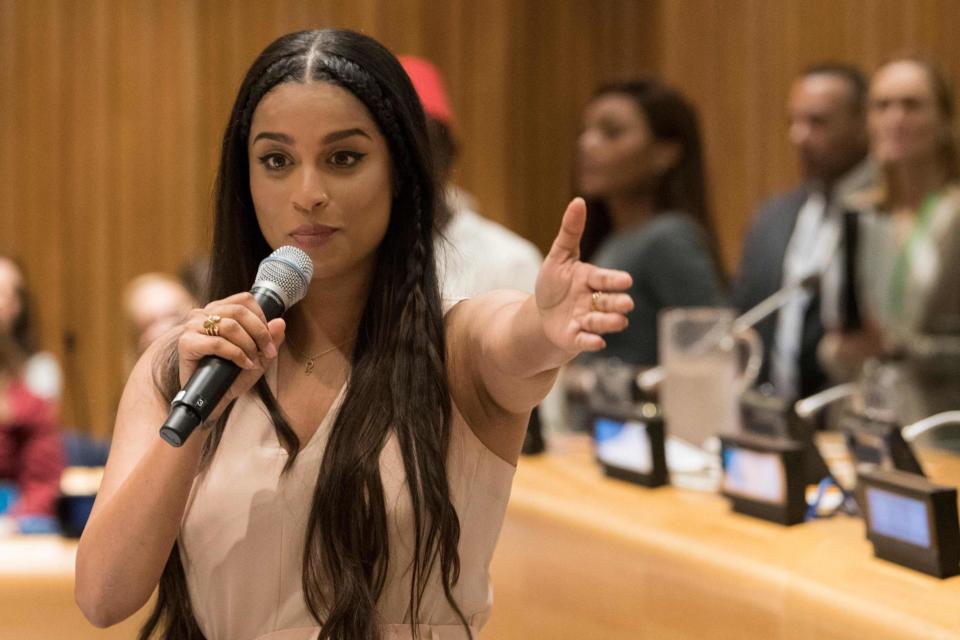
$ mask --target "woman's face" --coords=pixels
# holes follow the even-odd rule
[[[937,154],[942,136],[946,135],[946,123],[936,104],[935,92],[927,72],[921,65],[907,60],[888,64],[877,71],[871,83],[868,116],[868,125],[872,154],[881,165],[892,165],[930,160]]]
[[[22,275],[17,267],[12,261],[5,258],[0,258],[0,331],[7,333],[11,330],[15,321],[22,311],[19,290],[22,285]]]
[[[314,262],[314,278],[323,279],[347,273],[354,275],[369,274],[372,270],[377,249],[385,234],[391,211],[391,163],[386,141],[365,106],[346,89],[324,82],[297,83],[287,82],[276,86],[261,100],[253,115],[248,146],[250,188],[259,226],[269,246],[274,249],[284,245],[294,245],[306,252]]]
[[[586,197],[604,198],[621,194],[647,190],[655,180],[667,167],[660,167],[659,144],[651,132],[646,118],[634,100],[627,95],[612,93],[595,98],[587,107],[584,114],[583,130],[578,139],[577,178],[579,192]]]

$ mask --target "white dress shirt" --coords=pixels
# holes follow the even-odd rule
[[[455,188],[449,190],[447,200],[452,216],[437,242],[436,252],[442,295],[445,300],[467,298],[496,289],[512,289],[533,293],[543,256],[535,245],[499,224],[476,213],[469,198]]]
[[[834,185],[828,200],[823,190],[812,191],[801,208],[784,256],[782,287],[796,284],[813,274],[819,274],[821,324],[828,330],[839,329],[841,317],[840,301],[843,276],[840,244],[844,204],[849,194],[862,188],[872,180],[875,168],[865,161],[850,171]],[[771,356],[771,379],[778,395],[788,399],[797,399],[800,387],[799,370],[800,352],[802,344],[804,318],[814,295],[809,289],[801,289],[781,308],[778,316]]]

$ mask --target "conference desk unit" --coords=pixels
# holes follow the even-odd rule
[[[493,562],[494,608],[483,637],[493,640],[694,639],[871,640],[960,638],[960,576],[943,581],[875,558],[861,519],[842,516],[787,527],[732,513],[727,501],[718,495],[666,487],[648,489],[605,477],[595,463],[589,439],[578,435],[553,440],[548,454],[521,458],[505,523]],[[957,485],[957,461],[944,458],[941,465],[935,457],[922,459],[932,480]]]

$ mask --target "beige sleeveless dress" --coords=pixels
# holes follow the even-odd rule
[[[318,637],[319,627],[306,608],[301,583],[303,543],[318,468],[344,393],[343,389],[330,410],[287,473],[280,474],[288,456],[278,441],[264,405],[250,393],[239,399],[211,465],[195,479],[181,528],[180,547],[192,604],[199,625],[208,640],[308,640]],[[489,615],[493,599],[488,569],[505,513],[515,468],[484,447],[454,406],[448,464],[451,498],[461,524],[460,546],[461,574],[453,593],[476,638]],[[390,560],[385,588],[378,607],[386,639],[410,639],[411,635],[407,613],[412,552],[412,515],[400,453],[394,436],[389,437],[381,456],[381,472],[388,509]],[[468,636],[444,596],[440,580],[432,579],[422,600],[420,637],[429,640],[457,640]],[[268,371],[268,381],[274,387],[275,371]]]

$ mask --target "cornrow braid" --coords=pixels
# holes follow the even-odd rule
[[[263,71],[257,82],[252,85],[241,110],[238,113],[241,124],[240,133],[244,142],[248,139],[252,120],[253,112],[266,93],[272,88],[284,82],[293,81],[303,74],[304,62],[301,56],[288,56],[279,58],[268,65]]]
[[[418,558],[411,570],[411,596],[409,606],[412,633],[417,634],[415,623],[432,568],[439,554],[445,596],[469,633],[465,617],[453,598],[451,588],[459,576],[459,522],[450,500],[446,471],[446,454],[449,442],[450,399],[446,383],[411,389],[409,371],[393,365],[391,390],[406,389],[411,396],[409,406],[421,409],[429,407],[440,410],[433,420],[411,414],[404,403],[391,398],[390,406],[398,442],[403,456],[414,517],[414,545]],[[432,235],[432,214],[435,210],[434,191],[426,203],[421,184],[429,183],[432,173],[428,168],[419,176],[412,164],[395,162],[395,193],[403,193],[403,185],[410,185],[408,205],[413,218],[410,250],[405,257],[406,277],[397,296],[401,307],[398,330],[385,350],[400,355],[395,363],[424,361],[429,370],[445,372],[444,337],[434,263]],[[359,64],[338,56],[328,55],[318,60],[312,78],[326,80],[342,86],[356,96],[373,115],[387,140],[393,158],[400,158],[411,143],[394,115],[396,108],[377,83]],[[380,571],[371,571],[372,598],[364,598],[372,607],[381,590],[389,557],[389,548],[385,544],[376,555],[383,566]],[[379,481],[379,463],[378,459],[366,478],[378,480],[374,488],[365,483],[364,495],[369,503],[382,501],[382,485]],[[343,544],[327,543],[324,558],[344,557]],[[417,429],[402,428],[409,424],[433,430],[431,438],[417,437]],[[337,455],[336,436],[332,436],[327,452],[331,457]],[[324,564],[330,573],[341,573],[328,559]],[[340,416],[346,420],[349,411],[346,400]],[[342,491],[345,478],[337,478],[337,485]],[[314,503],[321,512],[325,506],[321,500]],[[318,482],[318,497],[323,479],[322,470]],[[432,515],[428,522],[423,517],[425,511]],[[424,486],[435,488],[425,495]],[[322,637],[332,621],[328,618]],[[332,575],[334,584],[344,585]],[[353,629],[362,633],[371,631],[366,629]]]
[[[440,427],[434,434],[434,438],[420,439],[408,431],[399,431],[398,436],[401,446],[412,451],[427,447],[421,454],[430,459],[441,460],[439,464],[407,470],[408,475],[417,474],[415,501],[425,501],[434,515],[433,526],[427,530],[417,517],[418,513],[415,508],[415,548],[422,549],[424,563],[413,566],[411,574],[411,598],[408,611],[410,620],[416,619],[429,576],[439,555],[444,594],[465,627],[469,628],[464,615],[453,599],[451,588],[459,579],[460,568],[459,555],[448,551],[458,547],[460,532],[459,521],[452,506],[446,484],[446,454],[449,444],[449,429],[444,428],[448,421],[434,421],[432,425]],[[407,260],[406,304],[402,313],[400,327],[408,330],[401,337],[411,351],[420,354],[434,367],[445,367],[445,356],[443,352],[442,325],[418,323],[416,319],[429,317],[427,311],[431,306],[427,291],[436,291],[436,287],[424,287],[426,266],[434,263],[432,235],[424,232],[421,190],[418,185],[413,188],[414,210],[418,213],[415,225],[416,240]],[[449,397],[445,389],[427,389],[423,406],[433,406],[442,397]],[[420,487],[441,488],[431,494],[420,496]],[[402,420],[408,416],[397,416]]]
[[[360,99],[380,126],[387,141],[393,157],[409,146],[402,129],[394,116],[395,106],[391,100],[385,96],[377,82],[360,66],[354,62],[335,55],[328,55],[317,61],[318,66],[313,79],[323,79],[342,86],[350,91]],[[413,169],[401,163],[395,163],[395,174],[398,182],[393,185],[396,194],[404,183],[401,177],[412,178],[412,176],[403,176],[404,173],[409,173]]]

